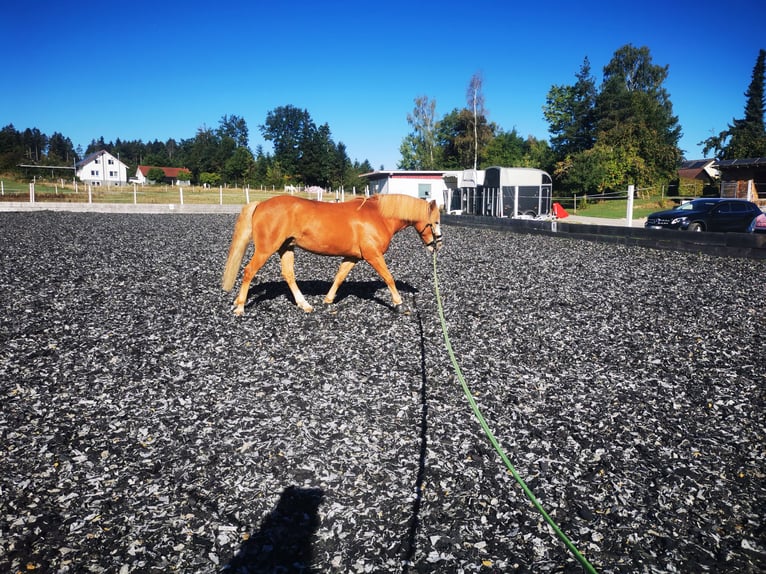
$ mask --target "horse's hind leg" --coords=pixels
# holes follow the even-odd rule
[[[256,248],[255,253],[245,268],[241,287],[238,295],[234,302],[234,313],[241,316],[244,312],[244,307],[249,290],[250,284],[257,273],[266,262],[271,254],[260,253]]]
[[[313,311],[313,307],[308,303],[297,285],[294,270],[294,250],[291,246],[280,250],[281,267],[282,275],[288,285],[296,303],[304,312],[309,313]]]
[[[324,303],[329,304],[333,303],[337,293],[338,288],[347,277],[351,270],[357,262],[357,259],[345,258],[342,261],[331,288],[328,292],[324,299]]]

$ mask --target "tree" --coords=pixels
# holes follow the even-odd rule
[[[225,161],[223,167],[223,177],[228,182],[235,182],[243,183],[247,181],[254,167],[254,159],[249,149],[245,147],[236,147]]]
[[[65,138],[62,134],[55,132],[50,136],[48,143],[47,158],[49,163],[55,165],[64,165],[71,166],[76,159],[73,144],[69,138]]]
[[[524,167],[525,143],[524,139],[519,136],[515,128],[510,132],[500,131],[487,145],[485,151],[485,160],[488,167],[493,165],[511,167]]]
[[[212,173],[221,173],[221,167],[216,161],[216,154],[218,147],[218,140],[213,130],[204,125],[198,129],[194,139],[182,141],[182,147],[184,151],[183,155],[185,166],[191,170],[196,180],[198,180],[201,173],[205,172]]]
[[[482,90],[483,82],[482,74],[478,73],[474,74],[469,82],[466,95],[468,106],[472,113],[472,118],[471,125],[473,133],[473,169],[477,169],[478,163],[480,139],[479,138],[479,118],[483,117],[486,124],[486,112],[484,108],[484,98]]]
[[[549,124],[549,131],[552,135],[550,144],[557,157],[562,159],[569,155],[584,151],[591,148],[595,142],[595,120],[594,116],[597,92],[595,81],[590,72],[590,62],[586,56],[576,76],[577,80],[573,86],[552,86],[546,98],[546,103],[543,108],[544,116]]]
[[[734,119],[727,129],[699,144],[703,146],[703,155],[713,150],[717,159],[729,159],[761,157],[766,156],[766,126],[764,122],[764,84],[766,72],[766,50],[760,49],[752,74],[751,82],[745,94],[746,100],[744,119]]]
[[[441,149],[442,167],[446,169],[467,169],[474,165],[474,158],[476,137],[478,137],[479,147],[478,163],[482,163],[484,158],[483,154],[486,146],[492,139],[497,128],[494,124],[488,124],[486,116],[478,115],[478,122],[474,131],[474,118],[471,110],[464,108],[460,110],[456,109],[443,117],[437,125],[437,144]]]
[[[163,183],[165,180],[165,173],[163,169],[159,167],[151,167],[148,171],[146,176],[148,180],[152,183]]]
[[[219,122],[219,126],[216,133],[219,139],[230,138],[235,142],[235,146],[245,148],[248,146],[249,136],[249,131],[245,120],[239,116],[233,115],[229,116],[223,115]]]
[[[335,162],[337,158],[336,146],[332,140],[329,125],[325,123],[318,128],[306,126],[306,130],[302,137],[300,165],[299,172],[305,185],[317,185],[328,188],[332,183]]]
[[[435,131],[436,125],[435,116],[436,100],[430,100],[427,96],[419,96],[415,98],[415,107],[412,113],[407,115],[407,120],[413,131],[405,137],[400,148],[402,160],[399,164],[399,168],[410,169],[435,169],[437,165],[436,148],[436,135]]]
[[[612,59],[604,68],[601,88],[593,100],[591,96],[591,82],[586,59],[578,75],[578,87],[566,88],[554,87],[549,93],[546,115],[556,142],[559,161],[554,171],[566,189],[575,192],[625,188],[630,184],[638,185],[669,181],[674,178],[681,152],[677,145],[681,135],[678,119],[673,113],[669,95],[663,86],[668,74],[668,67],[654,65],[648,48],[626,45],[616,51]],[[591,146],[587,147],[590,137],[594,138]]]
[[[274,160],[280,163],[282,171],[291,174],[298,174],[300,170],[300,164],[303,151],[302,147],[306,140],[307,134],[316,129],[313,121],[308,111],[299,109],[291,105],[285,105],[268,112],[265,122],[259,127],[265,140],[273,142],[274,152]]]

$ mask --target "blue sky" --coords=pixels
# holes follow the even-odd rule
[[[317,124],[328,123],[335,141],[344,143],[352,160],[368,159],[374,168],[394,169],[399,158],[399,145],[410,130],[406,118],[419,94],[435,100],[437,117],[466,105],[466,88],[473,73],[481,72],[488,117],[505,130],[544,139],[551,137],[541,111],[551,85],[571,85],[586,55],[597,80],[616,50],[627,44],[649,47],[654,64],[670,66],[666,86],[683,132],[680,145],[689,160],[703,157],[698,143],[744,115],[745,97],[759,49],[766,48],[766,3],[761,0],[604,2],[428,1],[359,1],[144,2],[69,3],[63,2],[20,3],[5,7],[0,25],[4,52],[4,84],[0,89],[0,127],[11,123],[19,130],[35,127],[49,135],[58,131],[84,148],[95,138],[149,141],[192,138],[201,126],[216,128],[223,115],[243,116],[249,128],[251,149],[259,145],[270,151],[258,128],[270,110],[288,104],[307,110]]]

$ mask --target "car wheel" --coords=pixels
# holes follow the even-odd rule
[[[696,222],[689,224],[688,230],[694,232],[701,232],[704,230],[702,224],[697,222]]]

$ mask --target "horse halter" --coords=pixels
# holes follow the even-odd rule
[[[442,247],[443,242],[441,233],[437,232],[437,229],[440,229],[440,224],[437,222],[436,224],[428,223],[424,226],[422,230],[416,230],[425,244],[425,247],[432,250],[435,249],[437,250]],[[430,227],[432,236],[432,241],[426,243],[424,236],[425,231]]]

